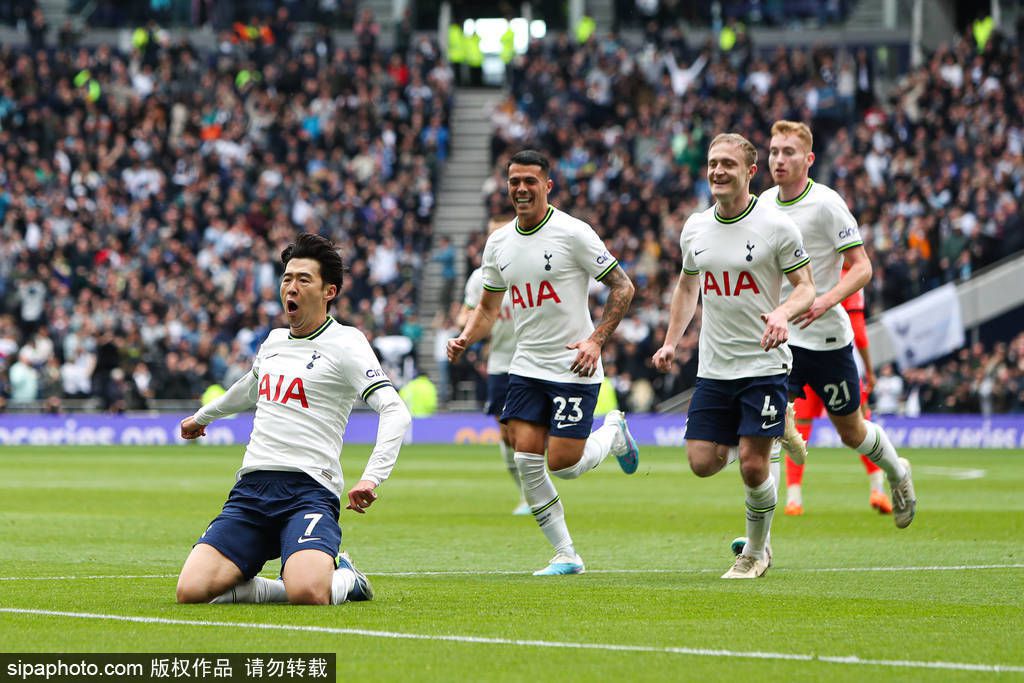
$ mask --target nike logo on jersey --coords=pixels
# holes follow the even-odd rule
[[[499,266],[499,271],[504,271],[510,264],[511,266],[511,261],[503,266]]]
[[[706,251],[707,251],[707,248],[703,249],[694,251],[694,256],[697,256]]]
[[[320,537],[304,537],[297,539],[297,543],[302,544],[306,542],[318,540],[321,540]]]
[[[770,429],[782,423],[780,422],[782,421],[771,422],[773,423],[762,422],[761,428],[765,430]]]
[[[579,424],[575,422],[558,422],[554,425],[559,429],[562,429],[573,426]]]

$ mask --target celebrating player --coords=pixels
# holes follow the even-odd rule
[[[672,367],[676,345],[695,313],[699,296],[703,301],[703,319],[699,340],[699,362],[696,388],[689,407],[686,430],[687,454],[692,471],[703,478],[715,474],[727,464],[730,449],[738,444],[741,474],[746,490],[746,544],[723,579],[750,579],[762,576],[773,563],[768,539],[777,498],[776,482],[768,467],[772,440],[784,433],[787,379],[792,357],[787,347],[788,321],[807,310],[815,296],[811,272],[796,224],[775,207],[750,195],[749,183],[756,170],[757,150],[741,135],[728,133],[714,137],[708,153],[707,176],[716,205],[689,217],[679,237],[684,264],[672,297],[669,326],[664,344],[652,357],[657,368],[665,373]],[[781,295],[784,279],[793,286],[785,301]]]
[[[810,129],[804,123],[780,120],[771,129],[769,164],[776,185],[760,195],[764,203],[772,203],[794,220],[800,229],[811,260],[817,290],[813,303],[797,320],[790,336],[793,364],[789,385],[792,396],[803,395],[803,385],[809,385],[822,400],[830,419],[844,444],[869,458],[885,472],[891,488],[893,517],[897,527],[906,528],[915,516],[916,500],[909,461],[899,456],[882,427],[864,419],[860,409],[860,380],[852,350],[854,335],[847,313],[839,303],[864,286],[871,278],[872,268],[865,251],[856,222],[842,199],[835,191],[810,179],[808,175],[815,158],[812,149],[813,139]],[[839,278],[844,259],[849,266],[849,276]]]
[[[515,348],[511,303],[507,291],[501,302],[501,307],[490,333],[487,367],[488,378],[486,402],[484,412],[497,418],[500,432],[499,448],[508,472],[515,483],[520,497],[519,503],[513,511],[513,515],[530,515],[531,510],[522,492],[522,487],[507,426],[499,420],[505,404],[509,381],[509,369]],[[478,306],[484,291],[482,268],[476,268],[469,277],[465,289],[463,305],[457,324],[465,325],[474,309]],[[488,228],[488,235],[508,222],[500,219],[491,219]]]
[[[338,523],[343,480],[339,459],[350,411],[359,397],[380,414],[376,444],[359,482],[349,490],[347,508],[363,514],[377,498],[375,490],[391,473],[411,417],[378,362],[365,336],[359,330],[339,324],[326,311],[342,286],[343,262],[332,243],[318,235],[303,234],[281,254],[285,269],[279,290],[289,327],[272,330],[257,353],[251,372],[239,380],[222,396],[180,423],[183,439],[200,438],[211,421],[255,407],[254,426],[235,485],[223,509],[197,541],[180,572],[177,588],[178,602],[290,602],[294,604],[329,604],[372,599],[371,585],[345,554],[338,555],[342,535]],[[272,580],[257,576],[266,561],[280,556],[282,579]]]
[[[875,381],[866,329],[863,290],[858,290],[841,302],[849,317],[854,334],[854,346],[862,360],[858,367],[861,372],[860,386],[861,410],[866,420],[871,417],[867,401]],[[795,399],[795,425],[803,440],[809,441],[813,426],[813,419],[821,416],[826,412],[822,400],[808,384],[804,388],[805,397]],[[881,514],[892,514],[892,502],[883,489],[884,474],[880,467],[865,455],[860,455],[868,475],[870,487],[869,505]],[[798,516],[803,514],[802,483],[805,465],[797,463],[787,456],[786,464],[787,500],[784,514]],[[850,271],[844,267],[842,278]]]
[[[549,176],[549,160],[539,152],[527,150],[514,154],[506,167],[508,190],[517,218],[489,236],[483,253],[483,294],[461,334],[448,342],[449,360],[453,362],[471,345],[486,336],[500,315],[501,303],[507,291],[511,305],[515,347],[509,370],[509,388],[500,420],[507,424],[524,495],[536,520],[556,554],[536,575],[580,574],[585,568],[567,529],[563,508],[544,461],[556,477],[570,480],[598,466],[612,452],[627,475],[638,467],[638,450],[620,410],[607,414],[602,427],[591,433],[594,410],[603,373],[600,351],[627,311],[635,287],[591,227],[547,203],[553,183]],[[588,285],[592,277],[610,288],[601,321],[595,329],[588,308]]]

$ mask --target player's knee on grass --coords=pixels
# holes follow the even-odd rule
[[[179,603],[203,603],[208,602],[239,583],[245,578],[240,569],[217,549],[205,543],[198,543],[191,551],[180,573],[176,590],[176,598]]]
[[[330,580],[324,586],[318,582],[314,583],[303,583],[292,581],[291,583],[285,582],[285,587],[289,603],[297,605],[329,605],[331,601]]]
[[[283,577],[289,604],[324,605],[331,603],[331,580],[334,569],[334,558],[319,550],[305,550],[293,554],[286,560],[283,570]]]
[[[195,583],[186,581],[183,577],[180,577],[176,588],[176,601],[180,604],[193,604],[198,603],[207,602],[213,597],[205,598],[207,592]]]

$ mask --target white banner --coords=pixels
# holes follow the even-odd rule
[[[955,285],[950,283],[887,311],[882,314],[882,322],[891,337],[897,360],[901,367],[916,367],[961,348],[965,343],[960,304]]]

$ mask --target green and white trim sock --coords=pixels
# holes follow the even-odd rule
[[[763,559],[765,546],[770,533],[771,523],[777,501],[776,485],[770,473],[766,480],[754,488],[746,486],[746,529],[747,543],[743,553],[756,559]]]
[[[771,444],[769,466],[770,476],[776,483],[776,499],[778,496],[778,488],[781,481],[781,442],[777,439],[773,439]]]
[[[617,426],[611,425],[605,425],[591,433],[587,439],[580,460],[574,465],[558,470],[551,470],[553,475],[562,479],[574,479],[599,466],[608,456],[611,452],[615,438],[619,431]]]
[[[241,603],[278,603],[289,602],[283,581],[279,579],[270,579],[258,576],[243,582],[210,601],[216,604]]]
[[[868,421],[866,422],[867,432],[865,440],[855,449],[860,453],[866,456],[884,470],[889,481],[894,487],[906,476],[906,470],[899,461],[899,456],[886,433],[880,426]]]
[[[557,492],[547,472],[545,457],[541,455],[516,451],[515,462],[520,475],[524,495],[540,528],[556,552],[574,556],[576,554],[564,518],[564,509]]]
[[[355,585],[356,578],[354,571],[346,567],[339,567],[332,573],[331,596],[331,605],[341,604],[347,601],[348,595]]]
[[[515,454],[514,449],[503,441],[499,440],[499,449],[507,470],[514,481],[521,500],[525,500],[522,493],[522,485],[520,475],[515,460]]]

